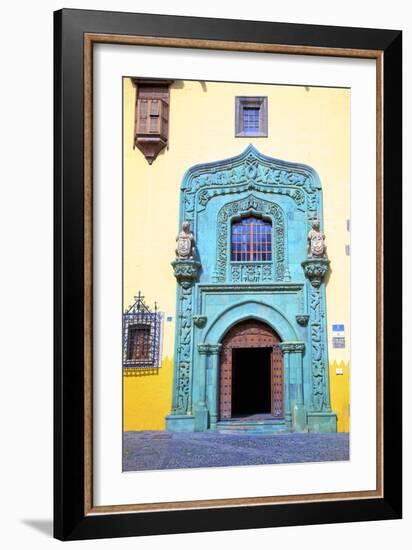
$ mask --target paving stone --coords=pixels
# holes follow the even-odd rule
[[[123,443],[123,470],[127,471],[210,467],[248,465],[338,461],[349,460],[349,433],[307,433],[303,434],[291,433],[279,433],[274,435],[224,434],[213,432],[191,433],[177,433],[154,431],[124,432]]]

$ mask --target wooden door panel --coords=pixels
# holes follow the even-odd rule
[[[272,377],[272,415],[277,418],[283,418],[283,400],[284,388],[283,365],[283,356],[279,345],[274,345],[272,353],[272,367],[271,371]]]
[[[220,395],[220,417],[223,421],[231,418],[232,404],[232,348],[223,346],[221,353]]]
[[[279,418],[283,417],[283,359],[281,351],[279,347],[280,339],[276,333],[267,325],[261,322],[253,320],[249,320],[235,325],[226,335],[222,343],[220,367],[220,419],[225,420],[230,419],[232,414],[232,359],[233,355],[232,350],[236,348],[272,348],[271,361],[271,409],[272,415]]]

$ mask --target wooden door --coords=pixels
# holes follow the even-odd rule
[[[225,420],[230,419],[232,415],[232,378],[233,374],[232,361],[233,354],[232,352],[234,348],[272,348],[271,359],[271,415],[278,418],[283,418],[283,360],[281,351],[279,346],[280,340],[278,336],[269,326],[262,322],[254,320],[247,320],[232,327],[223,339],[222,346],[220,366],[220,419]],[[249,375],[253,376],[253,369]]]

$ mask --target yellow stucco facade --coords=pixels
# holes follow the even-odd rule
[[[351,239],[346,225],[350,216],[350,90],[342,89],[188,81],[175,81],[170,87],[170,115],[169,144],[151,165],[134,145],[134,125],[136,90],[130,78],[123,78],[124,102],[124,309],[129,306],[138,291],[142,291],[149,306],[156,302],[165,316],[162,333],[161,368],[124,376],[124,430],[164,430],[166,416],[171,408],[175,319],[176,282],[170,263],[173,259],[179,216],[179,190],[183,175],[193,165],[236,156],[251,143],[264,155],[309,165],[319,173],[323,191],[324,226],[331,270],[326,287],[331,407],[337,413],[338,431],[349,431],[350,323],[350,258],[345,249]],[[268,96],[268,138],[235,138],[235,96]],[[333,349],[331,327],[332,323],[345,324],[346,345],[344,349]]]

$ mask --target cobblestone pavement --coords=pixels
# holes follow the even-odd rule
[[[223,434],[214,432],[198,433],[174,433],[158,431],[124,432],[123,443],[123,471],[213,467],[222,466],[272,464],[335,461],[349,460],[349,434],[345,433],[307,433],[303,434],[289,433],[281,433],[273,435],[265,435]]]

